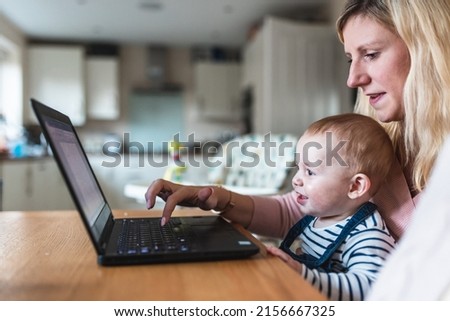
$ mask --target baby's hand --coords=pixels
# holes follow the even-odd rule
[[[269,246],[267,247],[267,251],[271,254],[280,258],[292,268],[299,273],[302,273],[303,266],[304,265],[299,262],[295,260],[290,256],[279,248],[273,246]]]

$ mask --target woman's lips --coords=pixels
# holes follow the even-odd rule
[[[384,93],[379,93],[381,94],[375,94],[369,95],[369,102],[372,106],[378,102],[384,95]]]

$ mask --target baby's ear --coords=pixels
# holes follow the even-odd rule
[[[354,175],[351,179],[348,193],[348,197],[351,199],[356,199],[364,195],[369,191],[371,184],[371,182],[368,176],[364,174],[360,173]]]

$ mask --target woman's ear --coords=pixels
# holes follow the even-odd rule
[[[366,194],[369,190],[371,186],[371,182],[368,176],[364,174],[360,173],[354,175],[351,179],[351,181],[348,193],[348,197],[351,199],[356,199]]]

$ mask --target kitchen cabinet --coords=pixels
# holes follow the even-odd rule
[[[243,69],[242,88],[251,93],[251,104],[250,108],[253,132],[263,134],[270,132],[277,134],[288,133],[300,136],[310,123],[322,117],[340,112],[339,96],[336,86],[336,67],[334,62],[336,50],[336,35],[332,27],[287,21],[277,18],[267,17],[257,35],[245,46],[243,53]]]
[[[37,159],[28,159],[6,160],[1,162],[1,170],[3,177],[3,191],[2,200],[3,210],[17,210],[21,211],[32,210],[55,210],[74,209],[75,207],[68,190],[53,158],[48,157]]]
[[[237,121],[241,120],[240,95],[241,69],[240,63],[230,62],[197,62],[194,67],[196,94],[196,99],[201,117],[206,119],[210,119],[230,121]]]
[[[28,86],[28,98],[34,98],[66,114],[71,118],[74,125],[83,125],[86,119],[85,102],[85,66],[84,49],[82,46],[68,45],[30,45],[28,52],[29,81]],[[37,123],[34,115],[29,107],[27,102],[24,114],[24,123]]]
[[[87,117],[90,119],[105,120],[114,120],[118,119],[120,115],[119,104],[119,63],[117,57],[92,56],[86,58],[86,74],[87,84],[86,88],[87,98]]]

